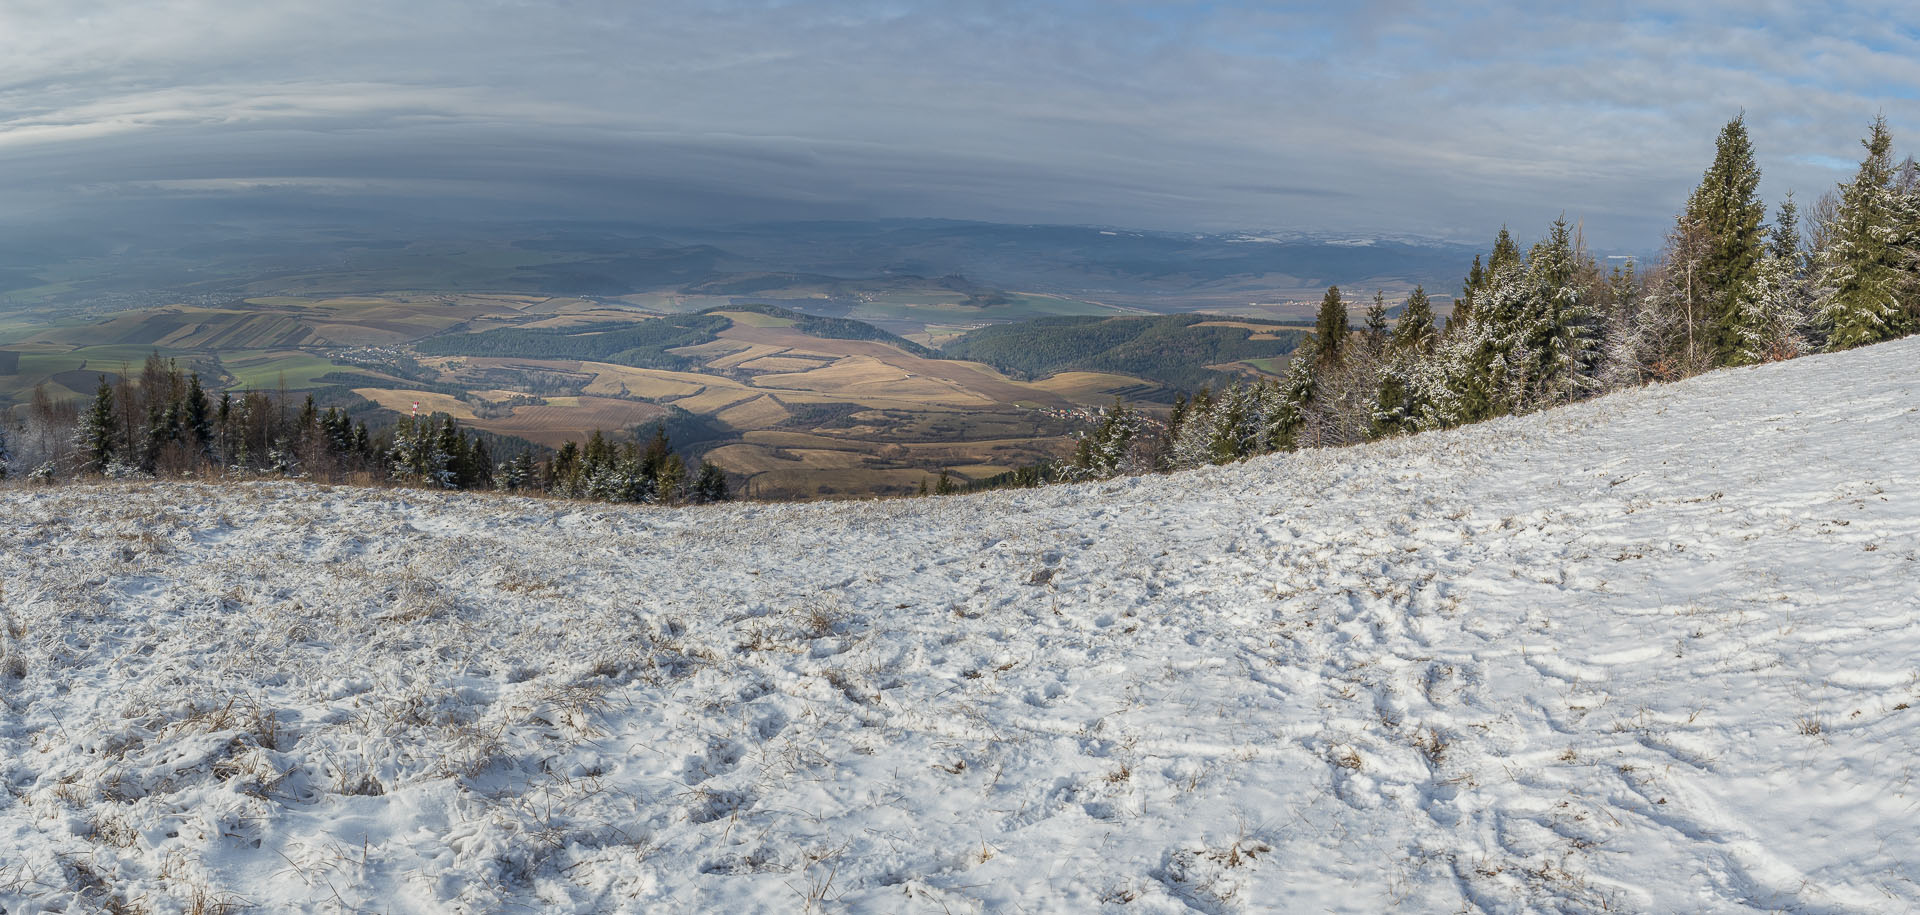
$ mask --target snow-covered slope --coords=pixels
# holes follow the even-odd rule
[[[1920,907],[1920,371],[1919,339],[1630,393],[1544,415],[1361,448],[1268,459],[1183,475],[951,499],[655,511],[495,498],[274,486],[121,485],[0,492],[0,908],[7,913],[120,905],[158,913],[222,902],[318,911],[1380,912],[1904,912]]]

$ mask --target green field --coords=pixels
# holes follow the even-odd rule
[[[748,311],[740,311],[720,310],[712,313],[725,316],[734,322],[754,327],[792,327],[797,323],[794,319]]]
[[[18,319],[0,319],[0,346],[29,338],[45,330],[45,324],[40,322]]]
[[[133,345],[108,345],[76,348],[68,351],[20,351],[13,373],[0,375],[0,404],[26,401],[37,384],[47,383],[51,394],[57,399],[93,393],[99,374],[114,376],[138,372],[155,347]],[[179,358],[188,354],[173,350],[160,350],[162,357]]]
[[[1247,365],[1261,372],[1277,375],[1284,373],[1286,365],[1291,359],[1287,356],[1272,357],[1241,360],[1240,364]]]
[[[284,386],[287,390],[302,390],[320,386],[319,378],[328,373],[346,370],[323,357],[305,352],[254,352],[242,351],[220,356],[221,365],[234,379],[233,387],[245,390],[274,391]]]

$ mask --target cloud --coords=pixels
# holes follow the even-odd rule
[[[1885,111],[1900,139],[1919,127],[1903,103],[1920,93],[1920,43],[1893,4],[1704,3],[1591,5],[1142,3],[1125,0],[849,0],[368,2],[16,0],[0,8],[0,193],[31,200],[36,219],[58,211],[61,194],[283,194],[295,178],[316,194],[386,182],[416,195],[474,195],[522,210],[651,212],[718,222],[818,214],[912,215],[1210,229],[1257,227],[1410,232],[1479,238],[1506,222],[1527,234],[1565,210],[1603,244],[1651,247],[1708,161],[1718,126],[1744,108],[1771,195],[1829,187],[1873,115]]]
[[[1355,191],[1340,188],[1313,186],[1252,183],[1226,183],[1218,186],[1222,190],[1239,193],[1288,197],[1329,198],[1352,198],[1358,196]]]

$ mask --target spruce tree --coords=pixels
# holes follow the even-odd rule
[[[1078,435],[1074,455],[1057,469],[1056,476],[1064,482],[1107,478],[1136,470],[1129,461],[1134,441],[1144,425],[1138,414],[1116,398],[1112,406],[1103,410],[1096,425]]]
[[[1699,269],[1701,287],[1708,304],[1707,352],[1713,364],[1722,365],[1735,360],[1741,343],[1740,319],[1755,286],[1766,243],[1762,227],[1766,209],[1755,193],[1761,176],[1741,114],[1728,122],[1717,137],[1715,157],[1687,202],[1683,217],[1707,235],[1708,249]]]
[[[1365,316],[1365,339],[1371,351],[1377,353],[1384,349],[1388,336],[1389,324],[1383,291],[1377,290]]]
[[[1471,354],[1478,349],[1482,326],[1476,310],[1472,320],[1458,325],[1450,319],[1446,331],[1427,354],[1404,365],[1400,380],[1407,388],[1404,401],[1405,414],[1392,418],[1404,431],[1424,431],[1449,427],[1462,421],[1457,417],[1466,412],[1461,399],[1461,390],[1466,387]],[[1375,434],[1384,434],[1392,429],[1381,429]]]
[[[156,399],[149,398],[147,408],[147,416],[144,428],[144,441],[139,449],[138,466],[143,473],[152,474],[156,472],[161,454],[170,442],[170,436],[162,403]]]
[[[328,454],[337,462],[344,466],[354,454],[352,423],[345,414],[330,406],[320,419],[320,440]]]
[[[730,494],[725,471],[717,465],[707,461],[702,461],[699,474],[695,486],[695,497],[698,502],[708,504],[729,501]]]
[[[1188,402],[1178,425],[1166,449],[1166,459],[1171,469],[1190,469],[1207,465],[1213,461],[1216,432],[1215,395],[1209,387],[1203,387]]]
[[[1522,255],[1519,247],[1512,238],[1507,227],[1503,225],[1497,234],[1493,249],[1487,263],[1484,282],[1497,276],[1504,271],[1518,268],[1522,262]]]
[[[455,481],[451,466],[451,456],[441,447],[442,437],[432,417],[418,418],[404,415],[396,426],[388,458],[391,474],[397,478],[436,488],[452,488]]]
[[[688,484],[688,472],[683,458],[674,453],[669,453],[659,464],[657,474],[652,478],[653,499],[663,503],[678,503],[683,497]]]
[[[119,421],[115,414],[115,390],[102,374],[92,403],[81,416],[75,439],[82,461],[82,470],[104,474],[118,454],[118,437]]]
[[[1318,344],[1317,337],[1308,337],[1291,355],[1281,382],[1272,392],[1272,405],[1263,411],[1264,428],[1260,432],[1265,449],[1271,451],[1291,451],[1313,442],[1309,427],[1315,397],[1319,384],[1319,359],[1316,349]]]
[[[1074,452],[1057,470],[1058,479],[1063,482],[1072,482],[1090,478],[1097,464],[1097,451],[1093,434],[1090,430],[1082,433],[1076,439]]]
[[[1465,330],[1472,323],[1476,312],[1503,274],[1518,269],[1522,263],[1522,256],[1507,227],[1503,225],[1498,232],[1490,255],[1483,266],[1481,257],[1476,255],[1462,289],[1461,297],[1455,302],[1445,328],[1448,333]]]
[[[1430,303],[1422,287],[1417,286],[1409,298],[1388,342],[1386,362],[1382,368],[1369,434],[1374,438],[1416,430],[1416,420],[1423,408],[1414,378],[1417,365],[1431,352],[1438,340]]]
[[[1465,314],[1457,310],[1449,321],[1445,339],[1435,352],[1410,397],[1421,406],[1418,422],[1422,428],[1442,428],[1479,421],[1512,412],[1521,398],[1539,356],[1529,348],[1529,333],[1538,298],[1536,284],[1506,226],[1500,228],[1486,269],[1481,273]]]
[[[1331,365],[1342,361],[1349,328],[1348,314],[1338,286],[1330,286],[1324,296],[1317,315],[1315,336],[1318,358],[1324,363]]]
[[[579,444],[569,440],[564,443],[547,465],[544,487],[549,492],[568,497],[577,497],[580,493],[578,487],[581,460]]]
[[[668,434],[663,423],[654,425],[653,433],[647,444],[643,457],[643,461],[650,465],[661,465],[673,452]]]
[[[1448,333],[1458,328],[1464,328],[1471,320],[1476,298],[1485,286],[1486,276],[1481,257],[1476,255],[1463,285],[1461,294],[1455,302],[1451,310],[1445,328]]]
[[[1806,265],[1803,240],[1799,228],[1800,215],[1793,194],[1790,190],[1778,209],[1775,221],[1769,231],[1767,255],[1785,264],[1796,274],[1804,273]]]
[[[215,420],[217,432],[217,449],[216,460],[229,465],[237,464],[237,454],[239,439],[235,426],[234,402],[229,392],[223,392],[216,410]]]
[[[612,464],[615,458],[613,445],[606,439],[601,430],[594,429],[581,453],[582,469],[583,473],[590,474]]]
[[[1418,286],[1408,298],[1402,314],[1395,326],[1389,341],[1389,348],[1396,353],[1424,353],[1430,349],[1436,337],[1435,323],[1430,302],[1422,287]]]
[[[9,414],[0,410],[0,481],[8,477],[13,459],[9,446],[9,436],[7,425]]]
[[[1413,359],[1397,357],[1387,365],[1382,373],[1371,419],[1369,438],[1378,438],[1414,430],[1415,405],[1412,396],[1413,390],[1408,379]]]
[[[1261,450],[1257,445],[1259,412],[1255,397],[1257,389],[1250,385],[1236,384],[1223,389],[1214,405],[1211,440],[1206,447],[1208,461],[1214,464],[1227,464],[1253,455]]]
[[[201,384],[198,372],[189,373],[185,405],[186,415],[185,420],[186,432],[191,438],[193,448],[202,459],[209,459],[213,456],[214,437],[210,404]]]
[[[434,439],[434,448],[439,454],[444,455],[445,473],[433,480],[433,484],[442,488],[457,489],[468,488],[475,477],[472,456],[467,439],[459,429],[450,415],[443,415],[439,430]]]
[[[468,455],[466,477],[462,483],[462,488],[471,489],[482,489],[491,488],[493,484],[493,461],[490,449],[485,440],[476,434],[472,440]]]
[[[319,415],[315,399],[313,394],[309,393],[305,396],[302,409],[297,420],[297,431],[300,436],[307,438],[317,431]],[[449,423],[452,418],[448,417]]]
[[[1537,355],[1523,400],[1514,406],[1521,411],[1567,402],[1593,389],[1598,366],[1598,329],[1580,279],[1582,253],[1575,248],[1568,223],[1563,216],[1552,225],[1548,238],[1535,246],[1528,259],[1529,292],[1533,295],[1523,345]]]
[[[1798,209],[1790,193],[1781,205],[1769,235],[1769,243],[1749,295],[1745,298],[1737,326],[1740,344],[1732,360],[1733,364],[1754,364],[1791,358],[1803,349],[1802,325],[1807,321],[1803,254],[1798,227]]]
[[[1508,266],[1490,278],[1487,289],[1476,305],[1473,320],[1463,338],[1473,345],[1461,351],[1466,358],[1454,378],[1455,408],[1449,417],[1448,425],[1473,423],[1514,412],[1531,377],[1531,371],[1539,357],[1527,347],[1536,291],[1523,269]]]
[[[1898,273],[1896,296],[1905,305],[1901,331],[1906,334],[1920,328],[1920,163],[1910,156],[1904,161],[1895,181],[1893,202],[1895,262]]]
[[[1904,315],[1895,294],[1903,253],[1892,243],[1896,229],[1895,196],[1890,185],[1893,175],[1891,155],[1892,141],[1884,117],[1878,117],[1863,142],[1866,152],[1853,181],[1842,185],[1830,243],[1818,254],[1827,294],[1820,306],[1819,321],[1826,333],[1828,350],[1841,350],[1894,338],[1904,330]]]
[[[520,492],[534,487],[537,480],[531,456],[527,452],[522,452],[505,462],[494,476],[494,485],[499,491]]]
[[[1184,392],[1175,395],[1173,403],[1156,445],[1152,450],[1154,459],[1153,471],[1166,471],[1174,469],[1171,458],[1173,446],[1179,435],[1190,407],[1188,397]]]

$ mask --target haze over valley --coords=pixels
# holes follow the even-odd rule
[[[398,415],[441,414],[541,453],[600,430],[620,436],[666,422],[678,443],[735,473],[737,484],[764,498],[907,493],[944,470],[960,481],[983,480],[1062,457],[1089,412],[1122,397],[1162,404],[1223,377],[1277,374],[1330,279],[1404,295],[1418,284],[1438,284],[1472,253],[1466,246],[1416,240],[1206,235],[916,220],[657,229],[605,224],[479,226],[467,241],[407,240],[390,229],[301,231],[270,224],[249,235],[230,223],[189,227],[173,240],[116,234],[24,244],[10,250],[0,322],[0,407],[26,405],[37,387],[53,399],[90,397],[99,379],[133,375],[155,353],[203,376],[208,390],[288,392],[387,427]],[[982,329],[1046,318],[1119,319],[1129,350],[1073,348],[1034,363],[967,338]],[[701,317],[697,329],[659,334],[643,354],[606,333],[614,325],[643,328]],[[1039,347],[1036,336],[1021,334],[1020,349]]]

